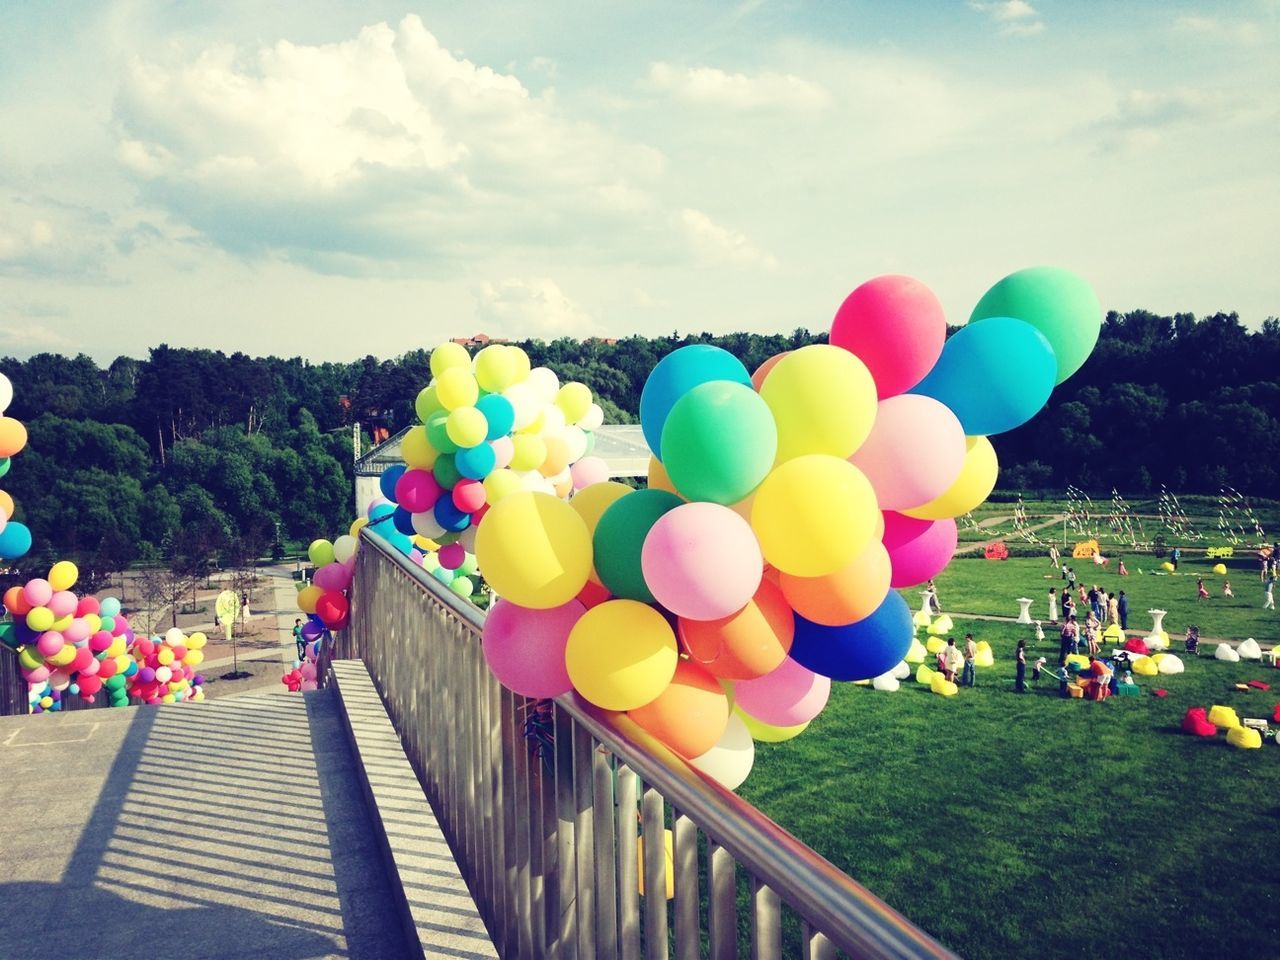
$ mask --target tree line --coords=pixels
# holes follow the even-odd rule
[[[276,543],[332,535],[349,522],[352,505],[352,424],[397,430],[414,422],[413,400],[430,378],[429,349],[414,350],[392,359],[365,358],[349,363],[322,363],[160,346],[142,360],[121,356],[103,369],[90,358],[40,354],[28,360],[0,359],[0,368],[15,385],[11,415],[27,424],[31,440],[2,482],[18,502],[18,516],[36,532],[35,567],[59,557],[74,559],[88,570],[114,570],[139,560],[199,563],[264,555]],[[1026,425],[996,439],[1003,489],[1051,489],[1073,484],[1087,490],[1147,494],[1159,488],[1213,494],[1227,484],[1246,494],[1269,495],[1280,486],[1280,320],[1268,319],[1258,331],[1246,328],[1235,314],[1162,316],[1143,310],[1107,314],[1095,352],[1080,371],[1055,391],[1046,409]],[[788,334],[680,335],[581,340],[521,341],[532,362],[589,385],[606,411],[606,422],[635,422],[645,378],[663,355],[690,343],[711,343],[735,354],[751,370],[775,353],[825,341],[826,334],[797,329]]]

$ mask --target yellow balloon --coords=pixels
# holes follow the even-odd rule
[[[439,345],[432,352],[430,358],[430,368],[433,376],[438,379],[448,370],[457,369],[469,372],[471,368],[471,359],[466,349],[459,344],[447,342]]]
[[[51,587],[56,591],[63,591],[70,590],[78,580],[78,568],[74,563],[68,560],[63,560],[54,564],[50,569],[47,580]]]
[[[299,591],[297,599],[298,606],[301,611],[307,614],[314,614],[316,610],[316,605],[324,592],[320,587],[310,585]]]
[[[126,651],[126,642],[124,636],[119,636],[113,638],[111,643],[106,651],[106,656],[112,658],[122,656]]]
[[[635,491],[629,486],[615,481],[606,481],[593,484],[583,489],[570,500],[570,505],[583,519],[593,537],[602,515],[614,502]],[[589,580],[600,585],[600,579],[593,565]]]
[[[479,389],[474,377],[468,369],[452,368],[444,371],[437,379],[435,383],[437,398],[444,409],[452,411],[461,407],[473,406],[478,399]]]
[[[29,629],[39,634],[52,628],[55,618],[54,613],[46,607],[33,607],[26,615],[26,623]]]
[[[647,481],[649,489],[662,490],[680,496],[679,492],[675,487],[662,463],[655,457],[651,455],[648,466]]]
[[[207,644],[207,637],[205,633],[198,631],[191,634],[187,639],[186,647],[190,650],[200,650]]]
[[[983,436],[966,437],[967,449],[965,459],[960,475],[948,490],[929,503],[901,512],[905,515],[918,519],[933,520],[958,517],[974,509],[986,500],[994,487],[998,472],[998,462],[996,453],[988,438]]]
[[[587,414],[593,399],[590,389],[584,384],[575,381],[564,384],[559,390],[555,399],[555,404],[564,413],[566,424],[575,424]]]
[[[70,627],[74,619],[74,614],[68,614],[55,620],[50,629],[60,632],[65,630]]]
[[[675,636],[667,620],[654,608],[638,601],[622,599],[606,601],[587,611],[571,630],[565,653],[566,668],[576,691],[590,702],[604,709],[623,711],[638,708],[653,701],[666,689],[675,673],[678,656]],[[487,516],[481,526],[481,534],[491,518]]]
[[[515,374],[513,383],[519,383],[528,379],[532,367],[530,359],[527,354],[522,348],[514,346],[508,346],[507,350],[514,359],[515,365]]]
[[[733,711],[744,723],[753,740],[771,743],[779,743],[792,739],[802,733],[809,725],[811,721],[806,721],[802,724],[784,727],[767,724],[752,717],[735,706]]]
[[[431,415],[442,408],[438,398],[436,386],[432,384],[422,389],[415,400],[415,411],[420,421],[425,424]]]
[[[46,659],[49,664],[60,667],[71,663],[76,657],[78,650],[73,644],[66,644],[54,654]]]
[[[427,470],[434,466],[438,453],[429,440],[425,427],[415,425],[406,433],[401,444],[401,456],[407,466],[411,468]]]
[[[523,491],[509,495],[490,508],[477,530],[475,552],[480,569],[496,593],[522,606],[538,609],[556,607],[574,598],[587,583],[592,563],[591,537],[583,520],[568,504],[548,494]]]
[[[101,618],[98,614],[88,613],[81,618],[89,625],[91,635],[98,632],[101,628]]]
[[[848,566],[869,544],[875,534],[880,518],[874,491],[864,474],[846,460],[821,454],[811,454],[792,459],[774,468],[757,489],[750,520],[766,560],[780,571],[800,577],[822,577]]]
[[[870,433],[877,409],[877,393],[873,378],[860,359],[840,347],[816,344],[804,347],[785,356],[775,365],[760,388],[760,394],[772,411],[778,430],[777,462],[782,463],[805,454],[826,454],[844,459],[856,451]]]
[[[358,537],[360,531],[368,522],[367,516],[355,519],[349,528],[348,534],[353,537]]]
[[[479,351],[474,360],[474,373],[477,381],[481,388],[490,393],[499,393],[516,381],[520,367],[518,359],[512,348],[499,344],[493,344]]]
[[[511,470],[506,468],[494,470],[482,480],[486,495],[486,502],[491,505],[496,504],[506,497],[523,489],[523,484],[519,476]]]
[[[440,550],[440,545],[435,540],[416,533],[412,539],[413,545],[424,552],[433,552]]]
[[[202,650],[194,649],[188,649],[183,662],[194,668],[203,663],[205,655]]]
[[[510,467],[513,471],[537,470],[543,463],[548,455],[546,445],[541,437],[530,434],[521,434],[512,435],[513,451]]]
[[[465,406],[452,410],[446,421],[446,432],[450,440],[458,446],[464,448],[477,446],[485,440],[488,430],[488,424],[484,414],[473,406]]]

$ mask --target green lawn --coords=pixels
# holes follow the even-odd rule
[[[1245,751],[1182,734],[1177,726],[1190,705],[1233,704],[1242,716],[1270,717],[1280,698],[1280,672],[1266,666],[1188,659],[1185,674],[1144,680],[1144,696],[1097,703],[1058,699],[1056,682],[1047,677],[1025,697],[1012,693],[1012,650],[1029,628],[983,622],[974,633],[996,648],[997,665],[979,672],[978,688],[939,698],[908,680],[896,694],[836,683],[829,706],[801,737],[781,745],[758,744],[755,770],[740,794],[965,958],[1105,956],[1273,958],[1280,955],[1280,856],[1280,747],[1267,740],[1261,750]],[[938,581],[944,609],[1010,613],[1016,595],[1041,596],[1047,589],[1039,561],[956,561]],[[1249,605],[1194,604],[1194,577],[1134,576],[1126,584],[1138,610],[1159,601],[1178,628],[1193,611],[1205,634],[1254,635],[1266,645],[1277,639],[1276,618],[1265,631]],[[1233,683],[1255,678],[1278,683],[1275,691],[1235,693]],[[1258,605],[1257,577],[1240,574],[1238,586]],[[1056,632],[1028,654],[1056,657]],[[1159,685],[1170,691],[1164,700],[1149,694]],[[1133,620],[1148,627],[1145,612]]]

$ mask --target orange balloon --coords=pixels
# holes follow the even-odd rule
[[[570,450],[567,442],[560,436],[544,437],[544,443],[546,450],[546,458],[538,469],[545,477],[552,477],[562,472],[568,465]]]
[[[582,518],[587,525],[589,533],[593,537],[600,519],[609,506],[626,495],[634,492],[633,488],[616,481],[607,481],[589,485],[578,493],[569,501],[570,505]],[[597,585],[602,583],[593,564],[589,578],[590,582]]]
[[[784,351],[773,356],[765,360],[751,375],[752,384],[754,389],[759,392],[765,379],[773,368],[780,360],[789,355],[793,351]]]
[[[728,680],[752,679],[770,673],[781,665],[790,650],[794,636],[794,617],[781,589],[768,579],[764,579],[753,597],[742,610],[728,617],[711,621],[678,620],[678,633],[684,648],[691,658],[717,677]]]
[[[3,606],[16,617],[25,616],[33,607],[26,599],[22,586],[14,586],[5,591],[3,598]]]
[[[712,748],[724,733],[729,717],[728,699],[716,678],[700,666],[688,660],[679,660],[670,684],[654,701],[629,711],[629,716],[640,726],[686,758],[699,756]]]
[[[891,567],[888,552],[878,538],[844,568],[828,575],[810,578],[791,575],[784,572],[781,576],[781,588],[786,599],[798,614],[815,623],[830,626],[845,625],[864,619],[877,609],[884,599],[890,587]]]
[[[6,521],[13,516],[15,509],[15,504],[12,496],[3,490],[0,490],[0,513]]]
[[[26,428],[21,422],[13,418],[5,416],[0,418],[0,458],[10,457],[18,453],[25,447],[28,437]]]
[[[661,490],[681,496],[670,479],[662,463],[655,457],[651,455],[648,470],[648,488]]]
[[[316,606],[324,591],[319,587],[312,585],[308,585],[298,592],[297,602],[300,610],[305,613],[313,615],[316,611]]]

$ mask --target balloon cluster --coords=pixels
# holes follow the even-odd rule
[[[24,585],[8,588],[3,597],[4,607],[13,618],[12,629],[4,632],[5,643],[17,653],[20,669],[28,685],[28,701],[33,712],[60,709],[66,697],[77,695],[92,703],[104,689],[113,707],[127,705],[126,681],[136,668],[128,652],[135,637],[118,599],[110,597],[100,601],[91,596],[79,597],[70,590],[78,580],[78,570],[72,562],[63,560],[53,565],[46,578],[33,578]]]
[[[4,414],[13,399],[12,384],[5,375],[0,374],[0,479],[7,475],[11,467],[11,458],[22,450],[26,445],[28,437],[26,428],[21,422]],[[12,520],[15,509],[13,498],[4,490],[0,490],[0,560],[14,560],[23,557],[30,551],[32,544],[32,533],[25,524]]]
[[[341,630],[348,625],[350,613],[348,594],[354,572],[355,558],[359,548],[358,533],[365,521],[356,521],[348,533],[333,540],[317,539],[308,547],[308,558],[315,568],[311,584],[300,587],[297,600],[299,609],[309,616],[308,624],[304,625],[304,639],[312,641],[320,636],[324,630]]]
[[[442,545],[434,544],[435,549],[429,549],[433,545],[429,540],[427,551],[422,555],[421,566],[437,580],[457,595],[467,599],[471,598],[476,588],[476,577],[478,566],[475,555],[466,551],[465,547],[460,543]]]
[[[205,699],[202,687],[205,678],[195,671],[204,660],[203,648],[207,642],[205,634],[198,632],[186,636],[180,628],[171,628],[163,637],[137,638],[130,649],[135,668],[128,672],[128,695],[148,704],[171,703],[187,700],[199,701]]]
[[[491,504],[475,537],[480,570],[502,600],[489,615],[482,644],[491,670],[513,691],[538,698],[574,691],[597,707],[628,712],[637,723],[726,785],[736,786],[751,768],[753,739],[787,739],[815,717],[827,701],[832,680],[856,681],[880,676],[900,665],[913,643],[912,614],[896,589],[923,583],[946,567],[958,543],[955,518],[982,503],[994,485],[998,462],[987,436],[1026,422],[1087,357],[1100,332],[1101,306],[1085,282],[1066,271],[1038,267],[1006,277],[985,294],[967,325],[948,340],[941,304],[921,282],[902,276],[878,277],[855,289],[837,311],[828,342],[772,357],[752,376],[732,354],[708,345],[685,346],[659,361],[644,386],[639,413],[652,456],[648,491],[602,481],[587,486],[568,504],[538,489],[511,492]]]
[[[499,344],[488,345],[472,358],[463,346],[450,342],[433,349],[430,360],[433,381],[419,393],[414,406],[422,423],[405,434],[400,451],[405,464],[389,467],[379,481],[389,509],[370,523],[390,517],[378,531],[408,554],[415,534],[445,546],[461,541],[466,551],[473,551],[476,528],[489,508],[514,492],[536,491],[561,498],[607,477],[605,461],[589,455],[594,445],[593,431],[603,423],[603,412],[584,383],[563,383],[546,367],[531,368],[527,353],[518,347]]]

